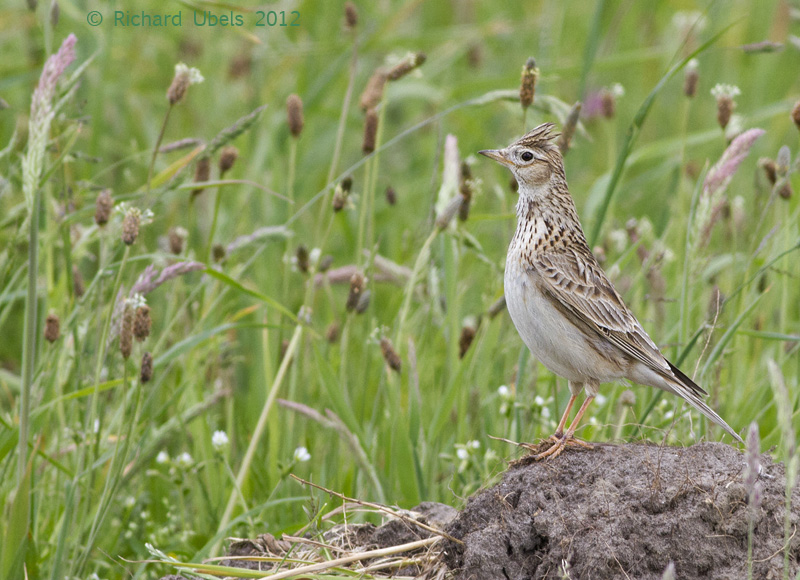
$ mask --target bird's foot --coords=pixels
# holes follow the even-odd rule
[[[518,461],[522,461],[529,462],[530,460],[537,461],[554,458],[561,454],[567,447],[577,447],[585,449],[593,449],[593,445],[589,443],[576,438],[568,433],[557,433],[541,441],[537,444],[519,444],[523,447],[530,450],[532,454]]]

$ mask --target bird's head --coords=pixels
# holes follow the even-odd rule
[[[553,123],[546,123],[537,127],[505,148],[494,150],[483,150],[478,152],[508,167],[512,172],[520,187],[520,193],[527,188],[539,188],[549,183],[554,172],[563,173],[563,163],[559,149],[553,140],[559,134],[551,132],[555,126]]]

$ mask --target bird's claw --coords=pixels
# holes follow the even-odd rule
[[[531,451],[532,455],[527,458],[537,461],[550,458],[551,459],[556,457],[562,453],[566,447],[579,447],[585,449],[593,449],[593,446],[589,443],[576,438],[570,434],[564,433],[556,433],[546,439],[542,440],[536,445],[530,444],[520,444]],[[544,446],[548,446],[543,450]]]

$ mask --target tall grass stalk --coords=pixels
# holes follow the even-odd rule
[[[252,435],[236,477],[235,487],[241,489],[250,472],[250,468],[257,449],[266,426],[268,417],[288,369],[295,355],[303,333],[303,327],[301,323],[296,325],[293,334],[271,387]],[[225,530],[230,522],[239,495],[235,488],[231,493],[220,521],[217,531],[221,533]],[[212,551],[216,551],[216,547]]]
[[[138,384],[134,387],[135,391],[132,404],[126,414],[125,407],[130,404],[130,385],[128,364],[126,360],[123,365],[123,407],[120,419],[120,432],[116,442],[101,496],[97,506],[82,556],[79,560],[75,573],[80,576],[94,548],[97,536],[108,514],[113,499],[122,479],[122,473],[127,461],[128,454],[133,436],[134,427],[137,423],[141,395],[143,388],[142,384]],[[96,437],[100,438],[99,431]]]
[[[27,284],[25,299],[20,397],[16,487],[14,502],[19,517],[12,522],[15,530],[9,529],[7,539],[15,535],[19,542],[11,542],[4,549],[24,557],[27,539],[30,535],[31,518],[30,477],[28,455],[31,395],[35,374],[38,301],[39,233],[43,186],[40,182],[45,166],[45,156],[51,125],[55,115],[53,102],[56,94],[57,82],[74,59],[76,36],[70,35],[65,39],[57,53],[48,58],[42,71],[39,82],[31,100],[27,151],[22,161],[22,178],[28,228]],[[10,560],[0,559],[3,566]]]
[[[175,104],[170,103],[165,115],[155,144],[153,150],[149,164],[148,169],[146,185],[146,194],[149,194],[151,187],[152,177],[156,159],[164,137],[169,120],[171,112]]]
[[[27,291],[25,301],[25,320],[23,341],[21,399],[19,424],[17,481],[20,486],[25,475],[29,434],[30,406],[31,391],[33,386],[34,367],[36,355],[36,344],[38,297],[38,286],[39,222],[42,192],[42,188],[36,183],[26,182],[25,187],[32,189],[33,204],[29,217]],[[38,180],[38,175],[33,174],[32,179]]]
[[[348,73],[348,83],[343,100],[338,122],[337,129],[330,166],[326,178],[326,186],[330,186],[333,182],[334,178],[337,174],[348,114],[349,111],[356,78],[358,59],[358,38],[355,29],[353,32],[353,45],[351,58]],[[330,207],[329,190],[326,188],[319,210],[317,218],[317,223],[321,222],[323,217]]]
[[[214,242],[222,198],[222,194],[223,186],[221,185],[216,188],[213,214],[212,217],[212,221],[208,236],[208,245],[206,255],[206,263],[210,265],[212,262]]]

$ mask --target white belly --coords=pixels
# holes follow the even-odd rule
[[[521,266],[518,257],[508,256],[504,280],[507,307],[513,323],[524,342],[534,356],[552,372],[574,382],[596,381],[604,382],[620,378],[624,375],[618,366],[599,354],[597,342],[593,345],[584,333],[578,328],[535,288],[535,273],[526,272]]]

